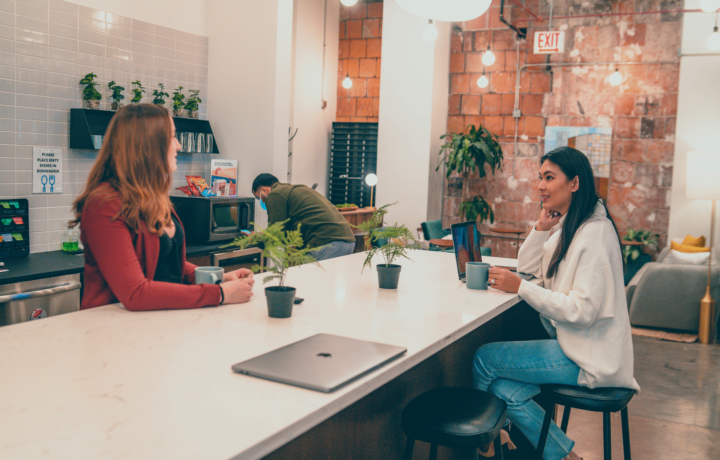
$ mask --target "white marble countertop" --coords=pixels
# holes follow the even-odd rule
[[[412,261],[403,259],[399,290],[379,290],[375,268],[361,272],[363,253],[323,262],[324,271],[314,265],[291,268],[286,284],[298,288],[297,295],[306,299],[287,320],[268,318],[264,293],[259,278],[251,303],[193,310],[128,312],[118,304],[0,328],[0,457],[10,459],[137,459],[141,458],[204,459],[255,459],[266,455],[376,389],[518,302],[518,296],[497,291],[470,291],[458,280],[453,253],[412,251]],[[407,347],[407,354],[330,395],[233,373],[231,365],[320,332],[335,334]],[[485,258],[490,263],[513,266],[513,259]]]

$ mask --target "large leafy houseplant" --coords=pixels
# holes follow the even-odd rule
[[[644,251],[645,248],[649,246],[657,248],[658,240],[656,236],[649,231],[645,230],[636,230],[629,228],[626,234],[621,238],[625,241],[643,243],[640,245],[624,245],[622,248],[623,260],[625,264],[638,259]]]
[[[474,221],[479,217],[481,222],[487,219],[494,223],[494,213],[488,202],[480,195],[469,197],[469,176],[478,171],[480,179],[486,176],[485,164],[489,166],[493,175],[496,169],[502,170],[503,153],[496,136],[491,133],[480,124],[478,128],[471,124],[465,133],[453,133],[442,135],[440,139],[445,139],[446,143],[442,146],[439,153],[442,157],[440,165],[436,168],[437,172],[444,162],[446,169],[446,177],[448,178],[455,172],[463,178],[460,210],[462,219]]]

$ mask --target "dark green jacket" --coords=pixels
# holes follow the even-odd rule
[[[267,198],[266,203],[269,224],[290,219],[285,228],[295,230],[299,223],[305,247],[315,247],[322,246],[334,241],[355,242],[355,238],[352,230],[348,223],[333,204],[316,191],[304,185],[295,185],[280,183],[275,183]]]

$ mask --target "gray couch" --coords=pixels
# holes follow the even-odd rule
[[[708,269],[707,265],[662,264],[670,249],[666,248],[661,251],[656,262],[651,262],[644,265],[631,280],[627,288],[627,300],[629,309],[630,323],[634,326],[670,329],[697,333],[699,321],[699,307],[706,290]],[[717,264],[714,251],[711,286],[711,294],[717,305],[720,295],[720,269]],[[720,310],[716,305],[716,312]]]

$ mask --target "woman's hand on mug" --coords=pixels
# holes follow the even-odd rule
[[[247,278],[233,280],[221,283],[224,297],[224,304],[247,303],[253,295],[252,288],[253,290],[254,280],[251,276]]]
[[[537,231],[547,231],[551,230],[554,226],[558,224],[562,216],[559,212],[553,210],[547,209],[541,209],[540,216],[537,223],[535,227]]]
[[[253,279],[253,274],[251,270],[245,268],[241,268],[230,272],[224,273],[223,282],[226,282],[236,280],[250,278],[248,279]]]
[[[489,269],[488,278],[488,283],[494,288],[506,292],[513,293],[517,293],[519,289],[522,280],[514,273],[506,269],[495,267],[494,266]]]

